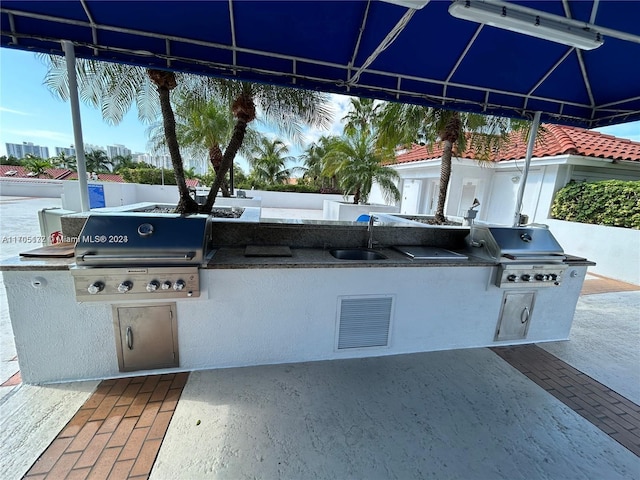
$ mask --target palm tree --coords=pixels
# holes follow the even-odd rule
[[[256,119],[257,107],[260,111],[262,121],[275,127],[279,132],[292,139],[297,143],[301,143],[303,124],[315,127],[328,128],[330,123],[331,111],[328,105],[328,95],[320,92],[278,87],[264,84],[256,84],[226,80],[211,80],[210,87],[221,98],[231,100],[231,108],[235,121],[232,135],[224,152],[221,168],[212,186],[203,210],[210,211],[225,174],[229,171],[235,156],[242,144],[246,133],[248,124]]]
[[[379,126],[380,140],[385,145],[409,144],[415,142],[426,143],[430,149],[436,141],[442,142],[443,152],[441,161],[440,186],[435,218],[436,223],[443,224],[446,220],[444,211],[451,171],[451,160],[456,146],[458,151],[464,152],[468,145],[479,153],[479,157],[489,159],[489,154],[508,140],[508,131],[513,130],[524,130],[527,122],[510,120],[506,118],[474,114],[407,104],[387,103],[382,107]]]
[[[51,158],[50,160],[54,166],[58,168],[62,168],[74,171],[78,170],[77,169],[77,164],[75,156],[70,156],[66,155],[62,150],[59,155]]]
[[[347,133],[341,138],[331,142],[330,148],[325,157],[326,166],[325,173],[329,175],[339,174],[339,184],[345,195],[354,194],[354,204],[367,202],[374,181],[379,185],[386,200],[396,202],[400,200],[400,193],[394,181],[400,177],[392,168],[383,166],[383,161],[392,155],[389,150],[381,149],[376,143],[376,138],[369,129],[357,129],[352,133]]]
[[[111,162],[104,151],[99,149],[97,150],[92,150],[86,154],[86,166],[87,172],[94,172],[98,173],[103,172],[109,172],[110,170]]]
[[[45,175],[49,176],[46,171],[53,167],[50,161],[43,159],[39,157],[35,157],[28,154],[25,158],[24,166],[33,176],[40,177],[41,175]]]
[[[336,188],[337,183],[337,179],[335,175],[329,177],[325,175],[325,158],[330,148],[331,143],[337,139],[335,137],[321,136],[318,140],[307,147],[302,156],[303,163],[304,167],[299,167],[304,173],[303,178],[310,180],[313,184],[325,189],[327,181],[332,188]]]
[[[287,155],[289,151],[288,147],[280,140],[269,140],[263,136],[260,143],[255,147],[249,160],[252,170],[251,175],[258,180],[266,182],[268,184],[283,184],[291,175],[291,170],[286,168],[286,164],[294,160],[294,157]]]
[[[121,170],[131,168],[136,168],[136,162],[134,162],[131,155],[127,155],[125,156],[121,155],[117,155],[112,158],[113,170],[114,173],[119,173]]]
[[[367,98],[351,98],[350,103],[350,110],[342,120],[346,122],[344,128],[344,133],[353,134],[357,130],[369,131],[374,132],[379,120],[380,114],[381,103]]]
[[[233,128],[234,121],[227,106],[216,98],[204,99],[185,91],[178,93],[175,103],[176,132],[180,146],[193,157],[200,157],[206,154],[210,164],[216,175],[220,171],[223,155],[223,148],[229,141]],[[165,145],[165,137],[160,125],[156,124],[149,131],[151,148],[155,151],[161,150]],[[249,128],[241,150],[248,154],[247,144],[251,145],[258,133],[253,130]],[[230,196],[226,178],[221,187],[223,196]]]
[[[110,123],[118,123],[133,104],[138,105],[138,118],[150,124],[156,118],[159,110],[162,114],[166,143],[173,165],[180,194],[180,200],[176,208],[180,213],[210,212],[217,194],[245,137],[247,125],[256,118],[256,104],[260,109],[263,119],[273,122],[280,130],[301,134],[302,125],[329,126],[330,112],[327,107],[328,96],[323,93],[262,85],[154,70],[147,70],[142,67],[96,61],[79,58],[76,65],[78,76],[79,94],[84,101],[101,109],[104,119]],[[170,99],[170,92],[178,86],[207,98],[217,97],[230,106],[235,122],[231,137],[225,149],[218,173],[204,206],[200,206],[190,197],[184,177],[183,164],[176,133],[176,123]],[[45,79],[45,84],[62,99],[68,99],[68,82],[64,58],[47,56],[50,66]]]

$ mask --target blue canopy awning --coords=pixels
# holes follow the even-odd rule
[[[380,1],[99,1],[4,1],[0,4],[1,46],[63,55],[61,40],[72,41],[77,56],[180,71],[367,97],[520,118],[532,118],[534,111],[542,111],[542,121],[575,125],[591,128],[640,120],[640,1],[528,1],[515,3],[567,17],[562,3],[567,3],[572,18],[597,25],[605,30],[604,45],[594,50],[581,50],[548,41],[455,18],[448,13],[449,1],[433,0],[423,8],[409,13],[406,7]]]

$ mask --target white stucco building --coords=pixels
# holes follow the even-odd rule
[[[594,181],[611,179],[630,180],[640,180],[640,143],[580,128],[556,125],[543,124],[534,151],[524,195],[522,213],[528,216],[530,222],[544,223],[548,218],[555,193],[571,181]],[[517,193],[524,166],[526,143],[521,140],[514,140],[505,148],[496,153],[490,161],[479,161],[472,151],[460,153],[452,159],[452,172],[445,210],[447,218],[461,218],[476,197],[480,202],[477,220],[482,222],[511,225],[513,218]],[[437,205],[442,149],[441,145],[435,144],[431,150],[425,146],[414,145],[411,149],[400,152],[392,166],[400,176],[399,188],[402,194],[400,210],[404,214],[434,214]],[[369,200],[373,203],[385,203],[379,192],[374,192]]]

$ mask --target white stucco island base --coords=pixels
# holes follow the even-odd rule
[[[206,268],[200,270],[201,297],[176,300],[179,364],[176,368],[152,370],[157,373],[278,363],[365,357],[509,344],[528,343],[568,339],[576,305],[587,267],[583,264],[570,265],[560,286],[522,289],[534,295],[522,321],[528,321],[525,337],[500,341],[495,340],[506,291],[493,285],[497,266],[461,264],[402,267],[375,267],[253,268]],[[23,381],[32,384],[149,374],[148,370],[121,372],[118,363],[112,303],[80,303],[76,301],[72,276],[68,268],[29,271],[22,269],[6,269],[3,273]],[[138,306],[154,302],[133,302]],[[369,305],[383,305],[368,311]]]

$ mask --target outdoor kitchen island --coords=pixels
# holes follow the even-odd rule
[[[389,224],[375,226],[374,231],[354,222],[284,221],[264,223],[213,223],[210,254],[197,271],[197,290],[175,298],[154,299],[154,289],[129,300],[130,289],[101,299],[99,291],[87,301],[79,294],[100,282],[79,286],[85,275],[103,275],[98,267],[80,272],[74,259],[14,257],[1,264],[23,381],[29,384],[266,364],[391,355],[416,352],[563,340],[568,338],[579,293],[590,261],[569,257],[553,267],[562,269],[561,277],[535,281],[502,285],[498,277],[503,267],[466,244],[469,227],[413,227]],[[371,238],[380,259],[343,259],[337,249],[350,255],[361,251]],[[411,257],[396,246],[430,250],[435,256]],[[169,359],[158,358],[158,348],[169,351]],[[135,266],[133,276],[145,269]]]

